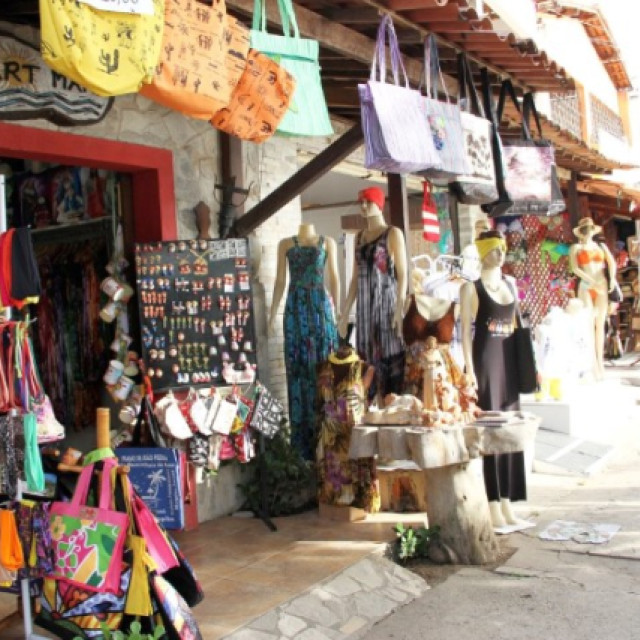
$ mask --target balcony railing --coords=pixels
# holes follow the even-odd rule
[[[550,94],[550,119],[564,130],[568,131],[578,138],[582,139],[582,122],[579,97],[578,92],[569,92],[565,93],[554,93]]]
[[[590,141],[593,146],[599,147],[601,143],[600,136],[602,131],[617,139],[622,141],[626,140],[622,119],[601,101],[593,95],[590,95],[590,101],[592,125],[590,128]]]
[[[563,129],[571,133],[593,149],[612,159],[622,161],[628,157],[629,151],[629,143],[624,128],[622,118],[595,96],[580,89],[578,91],[559,94],[548,94],[548,100],[544,100],[541,95],[541,112],[548,116],[552,121]]]

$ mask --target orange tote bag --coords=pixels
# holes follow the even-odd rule
[[[212,6],[190,0],[165,0],[165,14],[163,38],[160,60],[151,83],[142,87],[139,92],[147,98],[197,119],[209,120],[216,111],[230,102],[232,89],[229,83],[227,59],[228,52],[227,39],[228,18],[224,0],[214,0]]]
[[[295,89],[295,80],[291,74],[263,53],[250,48],[246,67],[235,88],[229,105],[217,112],[211,121],[212,125],[220,130],[244,140],[260,143],[268,139],[273,135],[288,109]]]

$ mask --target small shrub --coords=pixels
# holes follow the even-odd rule
[[[405,527],[402,523],[398,523],[394,528],[396,535],[396,539],[394,545],[394,556],[399,562],[404,563],[411,559],[428,557],[430,543],[439,536],[440,526],[436,526],[428,528],[422,526],[416,529],[411,526]]]
[[[264,478],[268,512],[268,516],[283,516],[298,513],[315,504],[315,471],[313,463],[306,461],[290,443],[290,432],[286,422],[280,430],[272,439],[265,439],[265,453],[258,451],[256,457],[242,467],[243,472],[250,476],[247,482],[237,484],[245,498],[244,508],[251,510],[257,515],[262,514],[263,489],[260,476],[260,465],[264,464]]]

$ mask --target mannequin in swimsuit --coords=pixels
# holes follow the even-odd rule
[[[392,327],[398,336],[402,337],[402,321],[407,291],[407,259],[405,241],[401,230],[395,227],[391,227],[388,239],[388,248],[390,256],[394,262],[397,280],[397,304],[392,323]],[[360,200],[361,214],[365,220],[366,227],[360,238],[360,246],[369,243],[380,237],[387,230],[388,226],[385,222],[381,208],[374,202],[364,198]],[[358,287],[358,272],[357,263],[354,262],[353,272],[347,296],[338,323],[338,332],[341,337],[346,337],[349,319],[349,313],[356,299]]]
[[[574,274],[578,276],[579,280],[577,291],[577,296],[593,313],[595,337],[595,367],[594,372],[596,380],[601,380],[604,375],[604,357],[605,325],[608,307],[608,292],[612,290],[615,285],[616,271],[616,262],[605,244],[600,244],[593,240],[594,236],[601,231],[601,227],[594,224],[593,220],[587,217],[581,219],[577,227],[573,230],[579,241],[571,246],[569,254],[570,267]],[[608,266],[610,277],[609,286],[605,273],[605,261]]]
[[[269,335],[273,336],[278,308],[282,298],[287,280],[287,252],[296,244],[293,237],[282,238],[278,246],[278,253],[276,275],[276,280],[274,288],[268,324]],[[329,237],[324,237],[324,244],[327,253],[326,270],[328,277],[329,292],[335,305],[339,304],[340,290],[340,281],[337,260],[337,245],[334,239]],[[297,238],[300,246],[318,246],[319,238],[313,224],[303,224],[299,226]]]

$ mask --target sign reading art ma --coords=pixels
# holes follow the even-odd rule
[[[49,68],[43,60],[38,49],[30,44],[0,30],[0,120],[22,120],[42,118],[59,125],[84,125],[93,124],[101,121],[112,106],[113,98],[106,98],[97,96],[78,84]]]

